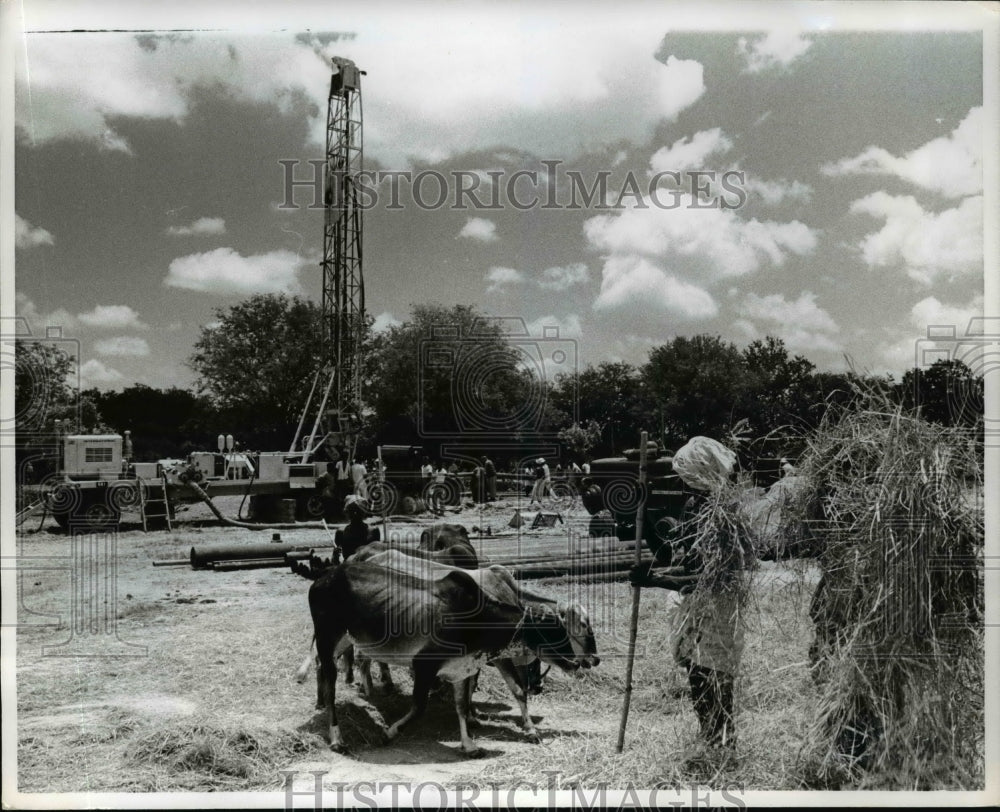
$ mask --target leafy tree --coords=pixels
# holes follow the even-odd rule
[[[754,341],[743,350],[742,355],[746,374],[740,396],[739,417],[747,419],[751,435],[762,437],[775,433],[785,435],[799,433],[806,427],[813,391],[811,379],[815,366],[802,356],[790,356],[781,339],[769,336],[762,340]]]
[[[679,337],[650,351],[650,359],[643,369],[642,376],[663,417],[663,438],[666,445],[675,447],[694,435],[723,436],[739,418],[739,405],[746,383],[746,369],[740,352],[733,344],[709,335],[698,335],[693,337]]]
[[[539,427],[546,398],[541,383],[521,363],[522,357],[509,343],[500,323],[470,306],[414,305],[409,320],[373,337],[367,365],[367,401],[371,409],[372,441],[410,443],[420,437],[433,455],[439,442],[480,438],[509,441],[513,438],[529,436]]]
[[[581,422],[576,422],[558,432],[558,438],[569,451],[574,458],[584,459],[590,450],[600,441],[602,433],[602,427],[596,420],[588,420]]]
[[[94,398],[88,393],[80,393],[76,377],[78,360],[57,345],[38,341],[16,341],[15,346],[15,447],[18,463],[31,459],[36,478],[59,467],[58,437],[66,434],[108,432]]]
[[[634,366],[623,362],[607,362],[594,366],[589,366],[578,373],[560,377],[553,391],[553,402],[566,415],[578,414],[581,423],[594,422],[602,427],[601,437],[594,443],[595,453],[616,453],[624,448],[637,445],[641,428],[653,425],[653,405],[639,372]]]
[[[943,359],[935,362],[926,369],[914,368],[906,372],[897,388],[897,396],[905,408],[918,409],[923,419],[949,426],[976,427],[984,418],[984,380],[961,361],[954,359]]]
[[[215,439],[219,433],[232,433],[241,427],[229,425],[215,412],[207,398],[176,387],[163,390],[137,384],[118,392],[92,392],[93,396],[106,420],[117,432],[132,431],[134,459],[146,461],[174,457],[182,457],[192,450],[212,450],[216,448]]]
[[[207,396],[224,422],[240,430],[244,447],[279,448],[289,443],[307,400],[315,376],[323,362],[321,309],[313,302],[278,293],[254,296],[227,309],[215,309],[216,324],[203,326],[188,363],[198,374],[197,391]]]

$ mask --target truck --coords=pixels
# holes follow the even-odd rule
[[[642,533],[647,546],[653,548],[660,542],[668,540],[674,520],[678,520],[688,499],[694,493],[673,470],[673,455],[661,450],[655,441],[647,443],[647,482],[644,501],[638,487],[640,448],[628,449],[620,456],[592,460],[590,475],[582,481],[581,495],[582,503],[590,515],[596,517],[604,511],[609,511],[614,533],[620,540],[635,540],[639,505],[644,502]],[[759,488],[765,489],[782,477],[782,466],[790,464],[785,457],[762,457],[753,458],[750,471],[753,482]]]
[[[643,540],[652,547],[651,541],[667,538],[671,524],[668,519],[679,519],[686,501],[692,493],[673,470],[672,456],[661,451],[655,441],[647,445],[647,483],[644,497],[638,486],[640,449],[626,449],[621,456],[602,458],[591,461],[590,474],[581,480],[581,502],[591,516],[596,516],[606,509],[611,515],[614,535],[623,540],[635,540],[637,519],[640,504],[644,505],[643,522]]]
[[[126,434],[68,435],[62,438],[62,463],[59,471],[40,485],[28,486],[34,495],[44,500],[48,510],[62,528],[79,527],[90,530],[108,530],[118,527],[123,511],[138,511],[145,529],[150,523],[169,524],[177,505],[201,502],[204,493],[211,497],[237,495],[250,496],[252,518],[264,522],[321,518],[324,507],[315,487],[317,478],[326,471],[326,461],[301,462],[301,453],[235,452],[231,437],[220,439],[220,451],[193,451],[187,458],[143,462],[130,460],[130,437]]]

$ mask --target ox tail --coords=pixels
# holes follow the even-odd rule
[[[315,635],[314,633],[310,645],[310,650],[304,659],[302,663],[296,672],[295,677],[295,681],[301,685],[307,677],[313,662],[314,658],[313,650],[315,646]]]

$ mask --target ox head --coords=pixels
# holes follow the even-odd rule
[[[463,525],[448,523],[437,523],[425,529],[421,534],[419,547],[424,550],[431,551],[444,550],[456,544],[469,543],[468,529]]]
[[[596,640],[585,609],[581,605],[559,603],[556,607],[544,606],[530,606],[525,610],[524,643],[536,653],[540,659],[568,671],[597,666],[600,661],[596,651]]]

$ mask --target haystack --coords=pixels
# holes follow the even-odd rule
[[[878,406],[831,411],[809,443],[798,470],[804,484],[785,507],[783,529],[788,542],[815,549],[823,573],[810,611],[817,630],[810,656],[821,696],[810,736],[819,781],[851,780],[882,786],[921,788],[955,788],[955,781],[982,781],[984,636],[982,475],[975,437],[910,416],[886,403]]]

